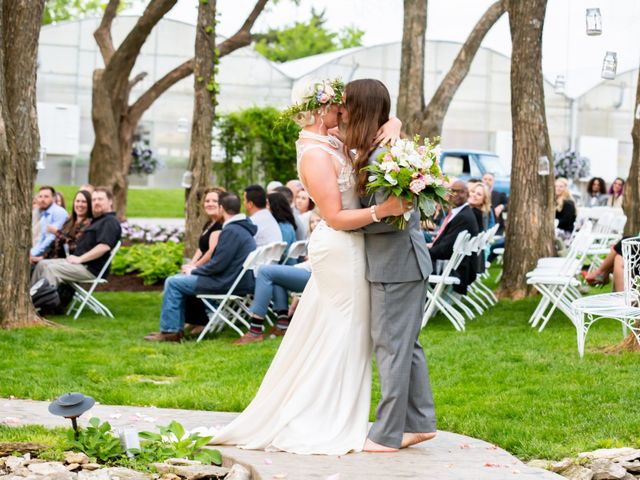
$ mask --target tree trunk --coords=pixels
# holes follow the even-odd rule
[[[428,0],[404,0],[404,17],[401,53],[400,84],[397,105],[397,115],[403,122],[405,131],[409,134],[417,133],[420,113],[424,107],[424,73],[426,38]]]
[[[633,144],[632,155],[632,160],[624,189],[623,200],[623,209],[627,218],[624,234],[628,236],[636,236],[640,231],[640,71],[639,71],[634,114],[633,125],[631,135]]]
[[[188,169],[193,175],[192,186],[185,191],[186,204],[185,257],[191,257],[197,248],[198,236],[204,221],[204,213],[201,207],[203,190],[209,185],[211,168],[211,155],[212,131],[215,112],[215,97],[217,88],[215,82],[215,77],[217,60],[215,42],[215,18],[216,0],[199,3],[195,47],[194,70],[194,105],[192,123],[190,155]]]
[[[177,82],[193,73],[193,58],[178,66],[159,79],[129,107],[129,94],[133,86],[144,77],[144,73],[129,79],[136,60],[145,41],[153,28],[178,0],[151,0],[142,15],[117,49],[112,45],[111,26],[120,4],[120,0],[109,0],[99,26],[94,35],[106,68],[94,72],[92,115],[95,134],[95,141],[91,154],[89,173],[89,183],[111,187],[115,196],[115,207],[118,217],[124,219],[126,212],[128,185],[128,174],[132,159],[131,155],[133,134],[144,112],[167,90]],[[258,0],[238,31],[218,46],[218,59],[251,43],[251,29],[269,0]],[[208,2],[201,0],[201,5]]]
[[[31,225],[31,212],[33,189],[36,172],[35,165],[40,143],[36,107],[36,76],[38,43],[44,0],[0,0],[0,196],[2,203],[0,210],[0,297],[0,328],[13,328],[39,324],[41,320],[33,308],[29,294],[30,283],[29,250],[32,244]]]
[[[504,273],[501,295],[517,299],[531,292],[526,283],[525,274],[534,267],[539,257],[552,255],[554,234],[553,223],[554,214],[553,175],[539,176],[538,171],[538,157],[545,156],[552,158],[546,121],[541,60],[542,36],[547,0],[530,0],[526,2],[510,2],[508,9],[512,43],[511,74],[511,100],[513,145],[512,152],[512,166],[509,210],[506,234]]]
[[[507,0],[500,0],[491,5],[476,24],[461,48],[450,69],[441,82],[426,108],[422,108],[420,126],[414,131],[425,137],[432,138],[441,136],[445,116],[456,92],[468,73],[472,62],[486,34],[501,17],[507,8]]]

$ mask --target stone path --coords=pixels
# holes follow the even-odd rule
[[[244,450],[228,447],[221,447],[222,454],[234,463],[240,463],[251,468],[254,479],[269,480],[276,478],[285,478],[289,480],[379,480],[386,479],[473,480],[562,480],[561,476],[547,471],[529,467],[505,451],[483,441],[448,432],[439,432],[438,438],[419,447],[409,448],[393,454],[379,454],[361,453],[342,456],[308,456]],[[114,428],[135,427],[140,431],[153,429],[155,425],[166,425],[172,420],[176,420],[189,429],[202,426],[219,428],[230,421],[237,414],[231,413],[141,407],[96,405],[81,417],[80,424],[85,426],[90,416],[97,416],[103,421],[109,421]],[[71,426],[69,420],[51,415],[47,410],[48,402],[10,399],[0,399],[0,423],[11,425],[41,424],[49,427],[60,426]]]
[[[177,228],[182,227],[183,229],[185,225],[185,221],[184,217],[180,218],[150,218],[136,217],[127,218],[130,225],[139,225],[145,227],[150,227],[159,226],[171,228]]]

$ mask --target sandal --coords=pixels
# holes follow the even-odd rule
[[[591,278],[587,272],[583,271],[582,274],[587,284],[591,286],[600,286],[608,284],[610,280],[608,275],[601,274],[597,274]]]

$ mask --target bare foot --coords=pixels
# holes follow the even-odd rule
[[[363,451],[367,452],[382,453],[387,453],[396,452],[399,450],[396,448],[389,447],[382,445],[378,444],[374,442],[367,438],[367,439],[363,448]]]
[[[401,444],[401,448],[406,448],[413,445],[426,441],[433,439],[436,435],[436,432],[430,432],[428,433],[404,433],[403,438]]]

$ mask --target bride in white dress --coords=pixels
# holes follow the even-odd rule
[[[336,126],[342,91],[341,81],[308,82],[292,92],[294,106],[290,111],[302,130],[296,143],[299,178],[318,207],[323,220],[314,231],[309,241],[308,252],[312,273],[292,321],[253,401],[241,414],[215,436],[212,443],[239,446],[246,449],[277,450],[300,454],[319,454],[338,455],[362,450],[367,436],[371,389],[371,344],[369,324],[369,285],[365,278],[364,235],[352,231],[388,216],[400,215],[410,208],[394,197],[372,208],[360,208],[360,201],[354,188],[355,178],[350,161],[345,158],[342,143],[336,138],[327,134],[327,130]]]

